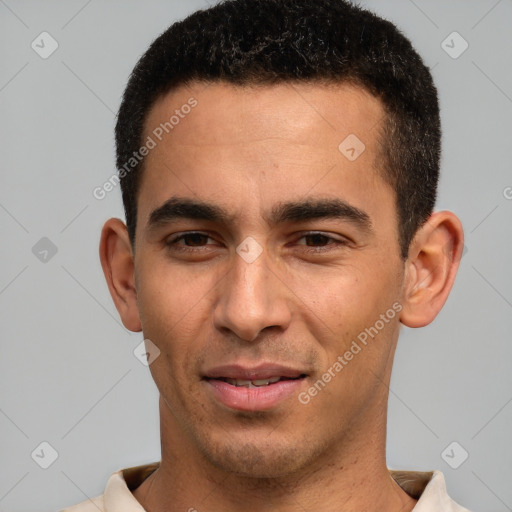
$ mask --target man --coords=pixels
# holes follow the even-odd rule
[[[341,0],[228,0],[177,23],[157,38],[134,69],[124,95],[116,127],[117,159],[127,223],[110,218],[102,230],[100,257],[111,295],[126,328],[144,334],[150,370],[160,393],[162,461],[118,471],[109,478],[104,494],[66,511],[148,512],[249,510],[254,511],[465,511],[448,497],[442,472],[388,471],[385,453],[387,403],[392,363],[401,324],[419,328],[432,322],[445,302],[454,281],[463,246],[462,223],[449,211],[434,212],[440,155],[440,131],[437,95],[430,73],[408,41],[392,24]]]

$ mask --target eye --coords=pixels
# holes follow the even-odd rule
[[[338,249],[340,247],[348,245],[348,241],[345,239],[338,239],[321,232],[310,232],[302,235],[298,240],[306,240],[305,244],[300,243],[296,244],[302,246],[307,246],[306,252],[317,253],[325,252]]]
[[[172,251],[184,253],[201,253],[209,250],[208,246],[216,246],[220,245],[207,233],[203,232],[187,232],[173,236],[165,242],[166,246]],[[301,246],[302,252],[317,254],[332,251],[349,244],[348,240],[334,237],[322,232],[307,232],[297,239],[296,245]],[[306,243],[299,242],[302,240]],[[211,241],[214,243],[207,243]]]
[[[185,252],[195,252],[202,251],[206,245],[215,245],[213,244],[207,244],[207,240],[214,240],[207,233],[199,232],[188,232],[177,235],[166,241],[166,245],[173,250]],[[185,243],[179,243],[183,241]]]

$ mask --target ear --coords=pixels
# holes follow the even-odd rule
[[[462,255],[464,238],[463,229],[460,221],[452,212],[446,211],[434,212],[422,227],[417,232],[411,244],[406,265],[406,271],[404,283],[402,310],[400,316],[401,323],[409,327],[424,327],[433,321],[445,303],[453,285]]]
[[[102,230],[99,251],[100,260],[109,290],[124,325],[128,330],[139,333],[142,329],[138,311],[137,296],[135,285],[134,264],[132,250],[126,225],[119,219],[111,218],[104,225]]]

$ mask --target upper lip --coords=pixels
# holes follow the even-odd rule
[[[279,377],[296,378],[306,374],[304,371],[288,366],[271,363],[265,363],[254,366],[246,366],[238,364],[230,364],[215,367],[206,372],[204,377],[208,379],[227,378],[245,380],[252,380],[267,379],[275,377]]]

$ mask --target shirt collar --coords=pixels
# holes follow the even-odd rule
[[[412,512],[470,512],[456,503],[447,494],[444,476],[441,471],[433,471],[427,472],[390,470],[390,474],[400,487],[412,497],[418,500]],[[103,497],[105,512],[146,512],[130,491],[135,489],[154,471],[159,467],[159,461],[154,463],[126,468],[113,473],[107,483]]]

